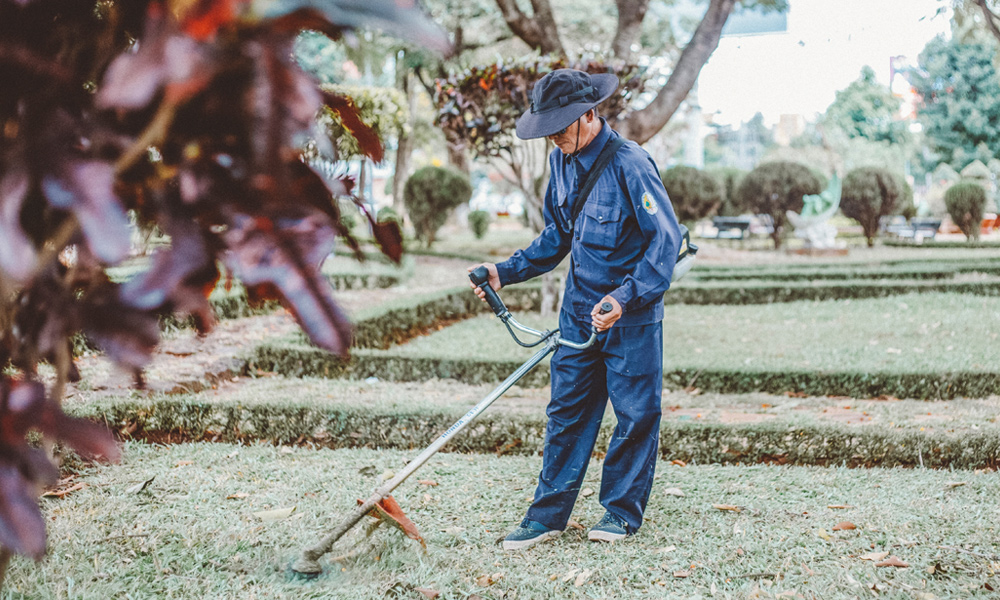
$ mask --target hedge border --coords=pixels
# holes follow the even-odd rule
[[[1000,373],[967,371],[927,373],[830,372],[818,371],[759,371],[679,368],[664,371],[664,385],[671,389],[698,388],[706,392],[737,394],[757,392],[780,394],[788,392],[819,396],[844,396],[854,398],[874,398],[886,396],[927,400],[932,399],[948,400],[963,397],[981,398],[1000,393]],[[287,377],[315,377],[361,379],[371,377],[398,382],[454,379],[470,384],[499,383],[519,367],[522,362],[430,357],[409,357],[376,350],[354,351],[348,361],[304,344],[285,343],[259,345],[247,360],[250,371],[275,372]],[[526,375],[519,384],[528,387],[541,387],[550,383],[548,364],[540,364]]]
[[[1000,249],[1000,241],[978,241],[974,242],[955,240],[925,240],[920,243],[909,241],[887,239],[882,241],[883,245],[890,247],[934,248],[959,248],[972,249],[979,248]]]
[[[214,441],[232,443],[262,441],[278,444],[304,444],[332,448],[367,448],[417,450],[429,445],[461,415],[450,411],[377,414],[360,407],[335,407],[254,405],[165,398],[128,399],[70,409],[78,415],[102,419],[122,436],[155,441]],[[742,424],[700,423],[665,420],[661,422],[660,453],[663,459],[705,464],[777,464],[863,467],[994,468],[1000,465],[1000,436],[990,431],[937,432],[841,425],[792,425],[775,422]],[[446,447],[446,451],[530,455],[540,454],[544,443],[545,416],[486,412]],[[604,422],[595,451],[604,452],[613,428],[612,418]]]
[[[991,296],[1000,295],[1000,278],[990,281],[968,282],[941,281],[845,280],[832,283],[789,282],[779,285],[752,281],[739,285],[728,285],[721,283],[692,284],[673,286],[664,297],[665,304],[716,305],[743,305],[781,303],[808,300],[864,299],[886,297],[910,293],[955,293]]]

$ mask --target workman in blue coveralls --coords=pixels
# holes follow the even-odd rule
[[[594,345],[582,351],[560,346],[551,360],[551,390],[542,468],[534,498],[524,521],[502,542],[505,550],[521,550],[558,536],[566,526],[583,481],[609,397],[618,421],[604,461],[600,500],[607,513],[588,533],[590,541],[618,541],[638,531],[652,485],[658,446],[661,411],[663,294],[668,289],[682,239],[675,215],[652,158],[634,142],[626,141],[599,176],[574,223],[569,222],[579,189],[606,144],[621,137],[596,113],[596,107],[618,90],[616,76],[561,68],[542,77],[531,91],[531,108],[518,119],[515,131],[520,139],[547,137],[556,145],[549,158],[551,176],[544,200],[545,230],[527,247],[500,264],[487,264],[490,285],[498,291],[503,285],[521,282],[552,270],[569,254],[570,264],[559,322],[562,337],[573,340],[587,340],[593,323],[600,333]],[[609,302],[614,310],[600,315],[600,304]],[[476,293],[483,299],[485,294],[473,284]]]

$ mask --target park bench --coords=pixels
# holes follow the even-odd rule
[[[749,232],[752,220],[752,218],[747,216],[733,217],[721,217],[717,216],[712,218],[712,225],[717,231],[715,238],[726,239],[745,239]]]
[[[942,220],[937,218],[912,218],[908,223],[901,217],[894,217],[884,222],[884,231],[900,238],[918,239],[934,239],[941,225]]]

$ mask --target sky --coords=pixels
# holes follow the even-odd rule
[[[934,16],[937,10],[950,4],[942,0],[790,0],[786,33],[724,37],[701,73],[698,85],[698,99],[705,114],[714,114],[714,123],[738,125],[760,111],[768,125],[774,125],[782,114],[799,114],[811,121],[834,101],[836,93],[858,78],[864,65],[872,66],[880,83],[889,84],[889,58],[903,54],[913,65],[926,43],[938,34],[950,32],[950,11]]]

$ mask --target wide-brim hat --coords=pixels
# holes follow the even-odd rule
[[[530,94],[531,106],[516,122],[516,135],[521,139],[540,138],[555,134],[573,123],[590,110],[614,94],[618,87],[619,81],[615,75],[604,73],[593,74],[573,69],[558,69],[547,74],[536,83]]]

